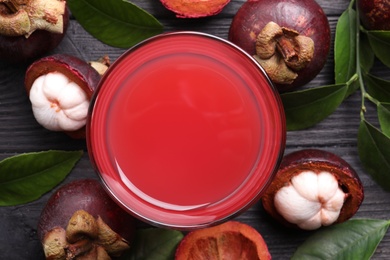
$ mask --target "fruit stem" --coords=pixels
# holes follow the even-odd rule
[[[287,37],[283,36],[277,39],[277,43],[276,45],[278,50],[282,55],[285,60],[290,61],[296,60],[298,59],[298,55],[295,50],[294,45]]]

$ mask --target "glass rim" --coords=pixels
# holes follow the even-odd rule
[[[201,228],[221,223],[234,217],[246,210],[259,200],[265,189],[270,183],[278,168],[284,152],[286,139],[286,130],[283,106],[282,105],[279,94],[262,67],[248,54],[240,48],[232,43],[219,37],[206,33],[190,31],[180,31],[160,34],[149,38],[137,44],[122,54],[109,68],[101,80],[91,100],[89,115],[87,122],[87,145],[91,162],[101,181],[105,189],[116,202],[131,214],[145,222],[155,226],[186,230]],[[207,221],[203,215],[197,218],[195,213],[192,217],[185,221],[177,220],[186,212],[180,211],[170,211],[169,214],[162,210],[149,210],[146,215],[136,207],[125,202],[122,195],[115,190],[119,187],[114,187],[112,180],[103,173],[102,169],[107,166],[106,169],[111,169],[108,162],[103,162],[94,156],[95,145],[92,136],[93,126],[91,126],[98,116],[94,116],[96,104],[105,99],[99,96],[101,89],[106,88],[105,83],[114,77],[109,75],[119,70],[122,63],[127,59],[131,58],[132,53],[141,48],[147,48],[150,43],[158,41],[166,41],[178,37],[188,36],[204,38],[215,42],[222,43],[226,48],[238,53],[247,63],[258,71],[258,76],[267,82],[267,86],[258,86],[261,88],[267,87],[267,93],[269,98],[273,99],[272,103],[277,110],[270,111],[267,116],[274,117],[279,127],[280,140],[277,140],[272,149],[275,149],[272,163],[267,170],[267,176],[265,180],[258,178],[257,165],[247,182],[252,181],[249,191],[242,188],[235,196],[237,197],[234,203],[239,204],[225,214],[218,216],[211,216]],[[235,205],[230,204],[226,206],[223,202],[209,205],[213,210],[211,215],[218,211],[218,207],[232,207]],[[167,214],[164,218],[153,217],[153,213]],[[260,102],[257,97],[255,102]],[[143,207],[142,202],[138,207]],[[246,201],[240,201],[243,197]],[[154,204],[151,208],[157,208]],[[229,200],[231,196],[225,200]]]

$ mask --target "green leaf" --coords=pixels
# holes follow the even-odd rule
[[[68,0],[67,3],[72,13],[78,22],[82,25],[84,29],[97,39],[108,45],[121,48],[127,48],[132,46],[149,37],[153,36],[162,32],[163,27],[156,18],[137,6],[125,0]]]
[[[358,151],[361,163],[374,180],[385,190],[390,191],[390,138],[384,135],[381,131],[365,120],[363,119],[360,123],[358,134]]]
[[[129,252],[128,252],[119,259],[124,260],[161,260],[174,259],[175,250],[178,244],[182,239],[183,235],[180,231],[158,228],[148,228],[137,230],[136,236]]]
[[[390,54],[389,56],[390,48],[390,31],[365,31],[367,35],[372,49],[379,60],[388,67],[390,67]]]
[[[351,8],[347,8],[342,14],[339,19],[337,23],[335,35],[334,51],[335,69],[335,83],[338,84],[346,83],[356,72],[356,11]]]
[[[382,131],[386,136],[390,138],[390,103],[379,103],[377,107],[379,123]]]
[[[281,94],[281,98],[283,103],[286,117],[287,130],[298,130],[310,127],[316,124],[332,114],[343,101],[348,89],[348,84],[338,84],[334,85],[325,86],[298,91]]]
[[[340,224],[337,224],[318,230],[303,243],[297,250],[292,257],[291,260],[318,259],[346,260],[350,259],[353,260],[357,259],[361,260],[370,259],[374,253],[378,245],[382,240],[388,229],[390,222],[386,220],[366,219],[353,219]]]
[[[366,90],[367,93],[379,101],[382,102],[390,103],[390,81],[382,79],[373,75],[369,74],[365,74],[364,77],[365,84]]]
[[[72,169],[78,160],[82,157],[83,151],[60,151],[52,150],[41,152],[27,153],[7,158],[0,162],[0,206],[6,206],[17,205],[33,201],[39,198],[44,194],[52,189],[63,180]]]
[[[359,50],[360,64],[361,69],[366,73],[368,73],[373,66],[374,64],[375,59],[375,55],[372,49],[371,48],[369,41],[366,34],[360,34],[359,42],[360,46]]]

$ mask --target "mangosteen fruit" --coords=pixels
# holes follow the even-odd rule
[[[331,36],[329,23],[326,15],[321,7],[315,0],[303,0],[299,1],[291,0],[278,0],[274,1],[262,0],[247,0],[240,8],[233,19],[229,30],[228,39],[240,47],[249,54],[253,56],[263,67],[274,84],[280,92],[290,91],[304,85],[309,82],[317,76],[324,66],[328,58],[331,42]]]
[[[37,122],[45,128],[52,131],[62,131],[74,138],[85,138],[85,126],[87,118],[90,100],[94,91],[98,84],[101,76],[89,63],[74,56],[63,54],[56,54],[39,59],[31,64],[28,68],[25,75],[25,87],[32,105],[32,111]]]
[[[263,207],[273,218],[288,227],[306,230],[314,230],[321,227],[343,222],[352,217],[358,210],[364,198],[364,191],[363,186],[358,175],[352,167],[343,159],[337,155],[324,150],[314,149],[303,149],[291,153],[284,156],[279,169],[276,175],[262,198]]]
[[[357,0],[356,4],[359,12],[360,20],[363,26],[368,30],[390,30],[390,1],[386,0]]]
[[[124,252],[130,248],[135,234],[135,219],[114,202],[102,186],[100,182],[94,179],[80,179],[68,183],[62,186],[52,194],[41,213],[38,225],[38,235],[43,247],[46,259],[109,259],[120,256]]]
[[[64,0],[4,0],[0,2],[0,60],[4,60],[13,64],[17,64],[31,62],[56,48],[63,39],[68,27],[69,19],[69,11]]]

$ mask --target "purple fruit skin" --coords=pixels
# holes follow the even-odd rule
[[[128,241],[132,241],[135,231],[135,219],[112,200],[102,186],[100,182],[94,179],[81,179],[66,184],[59,188],[49,199],[41,214],[38,225],[38,236],[41,242],[42,241],[46,233],[54,227],[59,227],[66,228],[69,220],[75,211],[83,209],[96,218],[100,216],[105,223],[109,225],[111,229],[120,235]]]

